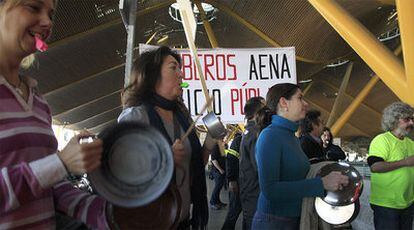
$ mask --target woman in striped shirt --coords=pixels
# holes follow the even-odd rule
[[[96,196],[90,195],[74,188],[70,183],[63,181],[69,171],[74,174],[80,174],[91,171],[99,166],[102,149],[101,139],[87,144],[79,144],[79,139],[90,134],[86,133],[75,136],[61,152],[57,152],[57,141],[54,136],[51,126],[51,114],[47,102],[36,92],[36,81],[26,76],[19,75],[19,66],[36,51],[36,41],[46,39],[50,35],[56,0],[0,0],[0,229],[55,229],[55,211],[57,210],[82,221],[95,229],[108,229],[105,215],[106,201]]]

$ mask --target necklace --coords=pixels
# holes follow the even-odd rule
[[[16,86],[13,84],[9,82],[8,82],[10,86],[12,86],[19,95],[23,97],[24,95],[24,93],[22,89],[21,88],[23,80],[20,78],[20,75],[19,77],[19,82],[17,86]]]
[[[21,78],[18,85],[19,86],[14,86],[15,89],[17,93],[21,96],[25,95],[24,94],[23,90],[21,88],[22,82]]]

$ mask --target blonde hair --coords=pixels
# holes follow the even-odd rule
[[[7,7],[4,9],[8,10],[22,4],[24,2],[28,0],[0,0],[0,10],[5,6]],[[56,8],[57,2],[58,0],[53,0],[55,6]]]
[[[29,69],[27,68],[31,67],[35,60],[35,55],[34,53],[27,56],[21,61],[20,66],[24,69]]]
[[[26,1],[24,0],[2,0],[4,1],[0,1],[0,8],[1,10],[5,9],[3,10],[8,10],[13,8],[21,4],[22,4],[23,1]]]
[[[3,11],[6,11],[11,9],[21,4],[25,1],[28,1],[26,0],[0,0],[0,15],[3,14]],[[35,59],[35,54],[31,54],[22,59],[20,66],[25,69],[27,69],[34,63]],[[53,0],[55,7],[57,3],[57,0]]]

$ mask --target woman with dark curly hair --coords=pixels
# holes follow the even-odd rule
[[[174,157],[176,181],[182,200],[181,206],[180,221],[179,229],[204,229],[208,221],[208,207],[206,195],[207,192],[204,167],[208,160],[209,154],[215,145],[215,141],[208,136],[202,147],[195,131],[192,131],[188,138],[181,140],[180,138],[188,128],[192,121],[189,113],[182,101],[182,89],[181,85],[182,81],[181,62],[179,55],[167,47],[163,46],[143,53],[135,61],[129,85],[123,90],[122,97],[122,101],[124,109],[119,117],[118,121],[139,121],[157,128],[171,144]]]

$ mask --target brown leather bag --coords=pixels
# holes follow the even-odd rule
[[[116,230],[123,229],[154,229],[161,230],[176,229],[178,225],[181,211],[181,196],[175,184],[171,183],[166,190],[159,198],[147,205],[135,208],[128,208],[113,206],[112,211],[108,217],[108,222],[111,228]]]

